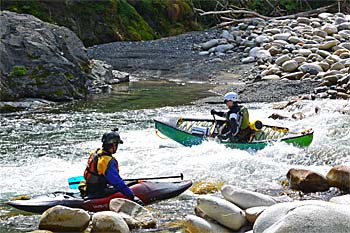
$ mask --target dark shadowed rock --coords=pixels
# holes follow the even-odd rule
[[[327,179],[323,176],[317,173],[308,170],[302,169],[290,169],[287,174],[288,182],[289,180],[289,185],[291,189],[300,190],[306,193],[313,192],[326,191],[330,188],[329,187]]]
[[[339,165],[338,166],[334,166],[327,174],[326,176],[329,183],[331,187],[337,187],[346,192],[350,193],[350,168],[349,166]]]

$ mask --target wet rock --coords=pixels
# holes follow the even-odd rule
[[[20,99],[17,101],[6,101],[0,102],[0,112],[12,112],[24,110],[29,110],[40,109],[49,108],[55,104],[54,102],[43,99],[29,98],[25,98],[27,99]]]
[[[340,189],[346,192],[350,193],[350,167],[342,165],[337,165],[339,166],[335,166],[327,173],[326,177],[328,181],[330,186],[339,188]]]
[[[275,119],[273,120],[280,119],[286,119],[289,117],[283,116],[282,115],[277,113],[275,113],[271,114],[268,118]]]
[[[289,182],[289,187],[292,189],[303,191],[304,193],[315,192],[325,191],[329,189],[329,187],[328,182],[326,178],[320,174],[308,170],[302,169],[290,169],[287,174],[287,178]]]

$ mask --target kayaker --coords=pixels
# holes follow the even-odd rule
[[[251,131],[249,125],[249,114],[247,108],[238,104],[240,102],[238,94],[234,92],[227,92],[224,97],[224,102],[229,110],[230,111],[224,112],[219,112],[214,109],[211,110],[211,114],[226,118],[226,122],[221,126],[219,127],[217,137],[222,140],[226,140],[236,142],[248,142],[250,137]]]
[[[84,177],[86,181],[86,190],[89,197],[100,197],[107,196],[111,194],[116,192],[120,192],[138,204],[143,205],[142,200],[135,196],[131,189],[128,187],[120,176],[119,172],[118,161],[112,155],[116,153],[119,144],[123,144],[119,134],[116,129],[104,134],[102,137],[102,148],[91,151],[89,155],[88,164],[86,168],[84,173]]]

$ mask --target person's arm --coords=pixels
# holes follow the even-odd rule
[[[120,177],[119,173],[116,168],[116,161],[113,159],[110,164],[109,167],[106,172],[106,178],[108,182],[119,190],[119,191],[132,200],[134,199],[134,194],[130,188],[125,184],[124,180]]]
[[[216,109],[212,109],[210,113],[212,114],[210,115],[217,115],[221,117],[224,117],[225,113],[226,112],[218,111],[214,110]]]
[[[237,135],[239,131],[239,125],[238,123],[240,115],[239,117],[238,113],[230,113],[229,118],[229,120],[227,122],[227,127],[228,129],[226,133],[221,135],[223,139],[225,139],[233,137]]]

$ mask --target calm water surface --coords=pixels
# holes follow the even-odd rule
[[[274,109],[275,103],[252,103],[247,105],[250,111],[251,118],[262,120],[267,123],[286,126],[292,129],[313,128],[315,132],[314,140],[310,147],[303,149],[282,143],[277,143],[257,152],[229,149],[210,141],[190,148],[184,147],[170,140],[158,137],[155,133],[153,119],[165,116],[186,116],[209,115],[210,109],[225,110],[224,105],[200,105],[190,104],[194,100],[210,95],[208,86],[200,84],[178,84],[163,82],[142,81],[119,86],[111,94],[98,96],[86,101],[58,105],[41,112],[23,112],[19,114],[1,114],[0,148],[1,156],[0,176],[2,181],[0,185],[0,232],[25,232],[37,228],[39,216],[16,210],[5,204],[13,196],[26,194],[33,195],[57,191],[68,191],[67,179],[72,176],[82,175],[87,159],[87,152],[100,146],[101,135],[107,130],[118,127],[124,141],[116,155],[119,161],[122,178],[177,175],[183,173],[186,179],[197,181],[219,181],[252,190],[280,189],[280,181],[285,178],[287,172],[291,167],[306,168],[325,174],[333,165],[342,164],[350,165],[350,114],[343,111],[350,108],[349,101],[333,100],[301,101],[298,106],[293,106],[283,110]],[[192,213],[196,198],[190,193],[179,197],[153,204],[149,207],[162,227],[173,220],[179,220],[187,214]],[[275,121],[268,118],[273,112],[288,116],[296,112],[303,112],[307,117],[301,120],[288,119]],[[314,114],[315,107],[321,108],[320,114]]]

